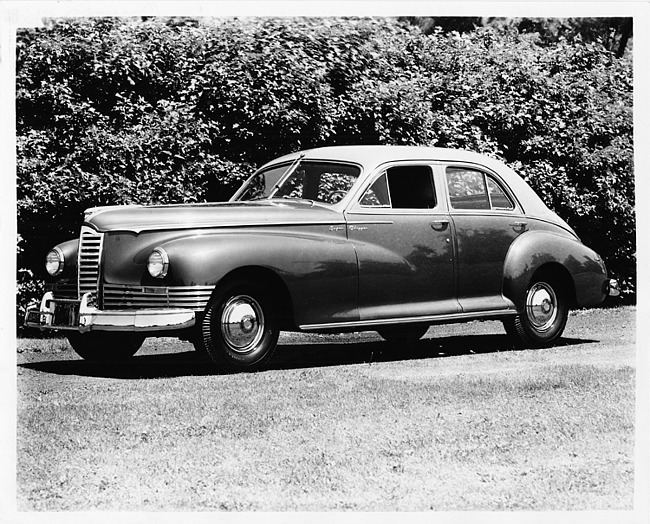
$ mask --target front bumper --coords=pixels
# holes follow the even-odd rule
[[[195,324],[195,313],[191,310],[178,308],[174,309],[161,308],[157,309],[111,310],[100,310],[92,305],[93,300],[91,292],[84,294],[81,300],[67,299],[56,299],[52,292],[47,292],[43,297],[39,306],[35,306],[28,309],[25,316],[25,326],[38,328],[42,330],[48,329],[57,330],[74,330],[83,333],[91,331],[125,331],[146,332],[176,330],[190,327]]]

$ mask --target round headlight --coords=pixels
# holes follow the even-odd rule
[[[147,268],[150,275],[156,278],[164,278],[167,274],[169,266],[169,259],[167,254],[163,248],[155,248],[149,256],[147,264]]]
[[[64,265],[64,256],[62,251],[57,247],[56,247],[47,254],[46,259],[46,269],[49,275],[53,276],[57,276],[63,271]]]

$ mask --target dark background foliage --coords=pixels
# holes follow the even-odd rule
[[[415,144],[469,149],[498,157],[518,171],[552,208],[575,229],[584,242],[603,256],[612,274],[622,280],[627,296],[635,293],[635,228],[632,129],[632,67],[627,19],[457,19],[268,19],[105,18],[54,20],[47,27],[19,31],[17,45],[18,290],[18,314],[28,300],[41,295],[44,254],[56,243],[77,235],[84,208],[107,204],[191,202],[226,200],[254,167],[277,156],[300,149],[333,144]]]

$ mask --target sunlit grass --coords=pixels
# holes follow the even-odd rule
[[[256,374],[181,376],[140,380],[80,375],[58,375],[19,367],[18,486],[22,509],[78,510],[83,509],[362,510],[629,509],[633,501],[634,368],[624,359],[615,364],[607,358],[613,347],[596,329],[590,334],[601,342],[547,350],[465,354],[449,357],[272,370]],[[602,326],[605,313],[591,312],[588,322]],[[455,328],[438,328],[436,335],[455,332]],[[68,349],[50,349],[73,358]]]

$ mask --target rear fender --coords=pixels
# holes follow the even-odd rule
[[[603,285],[607,278],[606,268],[601,258],[592,250],[581,243],[566,236],[547,231],[529,231],[517,238],[512,244],[507,254],[504,266],[503,295],[515,303],[517,311],[523,311],[526,293],[535,272],[544,267],[552,268],[562,266],[572,280],[575,293],[573,304],[578,307],[593,306],[603,301],[606,296]]]

